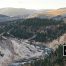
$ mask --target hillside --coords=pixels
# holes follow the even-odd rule
[[[1,21],[0,24],[0,66],[24,66],[25,63],[25,66],[53,66],[63,66],[61,65],[65,66],[62,64],[66,64],[65,62],[66,58],[62,56],[62,45],[66,43],[66,17],[64,16],[65,14],[65,9],[66,11],[65,7],[64,9],[52,10],[47,10],[45,11],[41,10],[36,13],[36,12],[32,10],[28,11],[24,9],[23,10],[22,8],[23,12],[21,11],[19,14],[18,12],[22,9],[18,10],[20,9],[16,9],[10,8],[6,9],[0,12],[7,15],[4,15],[0,14],[1,15],[0,17],[4,20],[5,20],[3,23],[0,18],[0,22]],[[17,19],[13,20],[15,18],[16,18],[27,15],[27,11],[29,16],[28,19]],[[7,21],[4,19],[2,18],[8,18],[8,19],[10,18],[11,19],[12,17],[12,22],[11,20]],[[48,19],[51,15],[52,18]],[[16,16],[14,17],[11,16]],[[16,14],[17,12],[18,14]],[[5,13],[6,12],[8,13]],[[35,16],[37,17],[34,17]],[[42,18],[39,18],[40,17]]]
[[[55,16],[60,15],[65,15],[66,13],[66,8],[62,9],[60,9],[48,11],[48,14],[51,15]]]
[[[46,19],[34,18],[31,18],[27,19],[20,19],[12,21],[4,22],[0,23],[0,66],[7,66],[7,65],[11,66],[15,66],[24,65],[24,64],[34,62],[32,61],[43,59],[49,56],[52,52],[56,50],[57,47],[58,49],[58,45],[66,43],[66,23],[62,20]],[[55,57],[57,58],[56,55]]]

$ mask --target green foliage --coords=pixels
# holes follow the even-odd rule
[[[32,37],[33,34],[25,31],[23,30],[18,29],[14,29],[14,31],[11,31],[11,34],[18,38],[29,39],[27,38]]]
[[[18,38],[28,39],[29,38],[36,34],[37,35],[33,40],[41,42],[44,42],[51,41],[58,38],[60,36],[66,32],[66,24],[61,20],[62,21],[58,21],[51,19],[46,19],[34,18],[30,18],[32,19],[19,20],[8,22],[1,26],[5,26],[3,27],[5,28],[1,27],[0,29],[0,33],[5,32],[5,34],[3,35],[8,36],[7,33],[8,32],[12,35]]]
[[[58,50],[57,48],[55,52],[57,56],[56,57],[55,63],[59,64],[61,66],[65,65],[62,63],[64,62],[63,59],[63,46],[61,45],[59,45]]]
[[[38,26],[42,26],[55,25],[63,23],[61,22],[63,21],[58,21],[51,19],[45,19],[35,18],[31,18],[33,19],[28,19],[23,21],[21,24],[23,25],[36,27]]]

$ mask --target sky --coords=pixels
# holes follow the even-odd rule
[[[41,9],[56,9],[66,7],[66,0],[0,0],[0,8],[10,7],[19,8],[33,9],[38,9],[36,10]]]

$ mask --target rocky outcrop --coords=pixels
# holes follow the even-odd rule
[[[64,34],[58,38],[57,39],[52,41],[52,42],[47,43],[46,46],[50,47],[48,48],[53,48],[54,50],[59,47],[57,46],[61,44],[62,46],[65,42],[66,44],[66,34]]]
[[[41,50],[39,46],[35,46],[28,43],[28,40],[19,40],[15,38],[9,38],[5,39],[0,39],[0,66],[9,66],[7,65],[11,63],[15,60],[24,59],[34,58],[32,57],[36,58],[35,57],[37,58],[41,56],[42,56],[44,51],[42,49]]]

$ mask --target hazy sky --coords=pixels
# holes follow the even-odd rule
[[[59,8],[66,7],[66,0],[0,0],[0,8],[10,7],[21,8],[34,9],[55,9]]]

